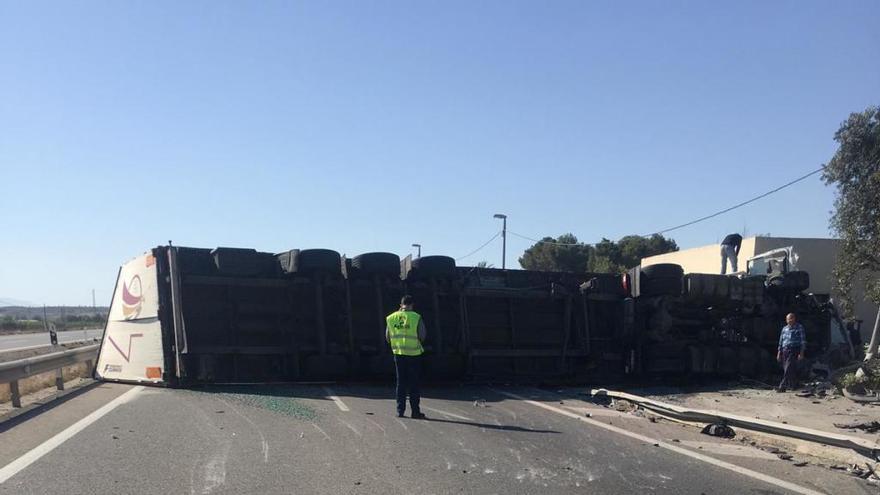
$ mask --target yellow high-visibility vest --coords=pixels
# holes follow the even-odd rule
[[[414,356],[421,355],[424,351],[418,337],[418,328],[421,317],[417,312],[400,310],[387,316],[386,321],[387,325],[390,330],[390,344],[395,355]]]

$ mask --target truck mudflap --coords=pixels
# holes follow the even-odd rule
[[[164,384],[166,375],[161,322],[159,315],[159,284],[157,274],[157,259],[152,251],[135,258],[122,265],[118,273],[116,285],[98,356],[95,374],[97,378],[108,381],[139,383]]]

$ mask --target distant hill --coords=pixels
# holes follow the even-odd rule
[[[103,306],[94,307],[90,306],[47,306],[45,310],[49,320],[58,320],[63,317],[100,316],[105,317],[109,312],[109,307]],[[17,320],[23,320],[42,319],[44,314],[44,307],[39,307],[16,305],[10,305],[6,306],[0,306],[0,318],[7,317],[11,317]]]
[[[19,300],[11,298],[0,298],[0,308],[7,306],[36,306],[28,301]]]

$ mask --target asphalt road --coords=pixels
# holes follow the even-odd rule
[[[0,335],[0,352],[35,346],[51,344],[47,333],[29,333],[27,334],[5,335]],[[88,330],[75,330],[58,332],[58,338],[60,344],[83,340],[99,338],[103,335],[103,329],[90,329]]]
[[[150,494],[187,493],[507,493],[675,493],[679,494],[876,493],[876,489],[853,477],[816,466],[799,467],[739,442],[700,435],[693,429],[665,422],[654,423],[583,402],[572,394],[528,388],[494,388],[475,386],[428,389],[422,405],[430,420],[397,419],[389,387],[360,385],[249,387],[178,390],[103,383],[55,407],[11,425],[0,424],[0,481],[0,494],[64,494],[87,493]]]

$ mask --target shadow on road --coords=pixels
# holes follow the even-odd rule
[[[516,426],[506,425],[500,425],[463,421],[429,418],[424,420],[426,421],[440,423],[446,423],[464,425],[503,431],[512,431],[534,433],[546,433],[559,434],[560,432],[553,430],[549,430],[533,429]]]

